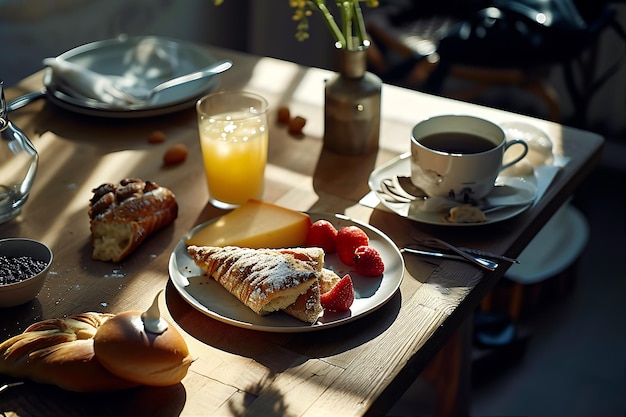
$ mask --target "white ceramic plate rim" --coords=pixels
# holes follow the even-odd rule
[[[53,86],[48,86],[47,98],[56,105],[67,110],[86,115],[99,117],[118,118],[128,118],[151,117],[176,112],[193,106],[197,99],[216,89],[220,81],[220,75],[215,75],[210,77],[179,86],[163,92],[154,103],[127,109],[109,109],[86,105],[82,106],[67,98],[62,92],[58,92]],[[168,43],[176,46],[187,59],[180,64],[180,68],[170,78],[198,70],[217,61],[208,52],[198,45],[168,38],[152,36],[142,37],[119,38],[93,42],[77,47],[63,53],[59,57],[73,63],[85,65],[90,69],[98,71],[93,65],[88,64],[91,58],[97,58],[99,54],[115,53],[119,50],[122,55],[142,41],[148,39],[154,40],[161,43]],[[121,75],[124,71],[124,66],[120,65],[109,70],[114,75]],[[156,79],[146,81],[148,87],[153,86],[166,79]]]
[[[566,203],[549,220],[518,257],[520,264],[514,264],[506,271],[505,276],[512,280],[526,285],[533,284],[554,276],[561,272],[571,265],[584,249],[589,237],[589,226],[583,214],[570,204]]]
[[[502,209],[489,214],[487,222],[475,223],[454,223],[446,221],[440,213],[428,212],[416,208],[411,210],[411,203],[396,203],[390,202],[384,198],[385,196],[380,189],[380,184],[383,179],[392,177],[396,175],[410,176],[410,151],[396,157],[375,169],[370,175],[368,182],[369,188],[378,198],[382,205],[391,211],[403,217],[422,223],[441,226],[458,227],[469,227],[482,226],[499,222],[512,218],[522,213],[530,207],[532,203],[522,206],[513,206]],[[534,176],[526,177],[499,177],[496,183],[502,185],[506,185],[518,188],[523,193],[536,192],[536,180]]]
[[[312,221],[327,219],[338,228],[349,225],[357,225],[366,232],[370,240],[370,245],[380,252],[385,264],[385,271],[382,277],[364,277],[349,270],[338,258],[336,254],[325,255],[325,266],[330,267],[339,275],[349,272],[355,286],[355,301],[348,313],[326,313],[314,325],[309,325],[282,312],[276,312],[262,317],[256,314],[209,277],[203,276],[201,270],[196,266],[186,250],[186,241],[217,218],[196,227],[180,240],[170,256],[169,267],[170,279],[177,291],[186,302],[205,315],[224,323],[238,327],[261,331],[281,333],[296,333],[316,331],[342,325],[366,316],[386,304],[396,293],[402,281],[404,273],[404,260],[397,247],[390,238],[376,228],[341,215],[308,213]]]

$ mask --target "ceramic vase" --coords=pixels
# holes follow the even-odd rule
[[[380,127],[381,97],[382,80],[375,75],[367,71],[366,46],[355,50],[349,50],[338,47],[339,70],[332,78],[326,81],[325,88],[324,127],[324,148],[338,154],[349,155],[365,155],[378,150]]]

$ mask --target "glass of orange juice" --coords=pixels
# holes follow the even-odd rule
[[[234,208],[253,198],[261,200],[264,188],[264,174],[267,157],[268,142],[267,101],[262,97],[254,93],[242,91],[220,91],[203,97],[196,103],[200,141],[209,193],[209,200],[214,206],[224,209]]]

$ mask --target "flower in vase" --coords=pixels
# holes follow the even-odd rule
[[[319,11],[322,15],[335,40],[338,47],[353,50],[369,44],[360,4],[361,2],[365,3],[369,7],[378,7],[378,0],[335,0],[336,11],[341,18],[336,20],[325,0],[289,0],[290,6],[295,9],[293,19],[298,22],[296,36],[298,40],[304,40],[309,37],[308,30],[309,29],[308,18],[315,10]]]
[[[360,3],[364,3],[369,7],[378,7],[379,0],[334,0],[334,6],[328,6],[326,0],[289,0],[289,6],[294,9],[293,20],[297,22],[297,28],[296,37],[300,42],[309,38],[309,28],[308,17],[312,15],[315,11],[320,12],[324,19],[336,42],[336,47],[351,50],[355,50],[365,46],[369,46],[369,42],[365,27]],[[216,5],[222,4],[224,0],[214,0]],[[339,15],[339,19],[336,19],[331,10],[331,8],[335,10],[335,15]]]

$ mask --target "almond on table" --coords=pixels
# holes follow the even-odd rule
[[[290,111],[288,107],[284,106],[278,108],[277,115],[277,121],[282,124],[288,124],[290,120]]]
[[[296,117],[290,119],[288,123],[288,132],[291,134],[298,134],[296,135],[302,134],[303,129],[306,124],[306,119],[300,116],[296,116]]]
[[[185,161],[187,157],[188,153],[188,149],[186,145],[182,144],[176,144],[168,148],[163,156],[163,164],[166,166],[176,165],[181,163]]]
[[[148,142],[153,144],[160,143],[164,142],[166,140],[166,136],[164,132],[157,130],[156,130],[152,132],[148,138]]]

